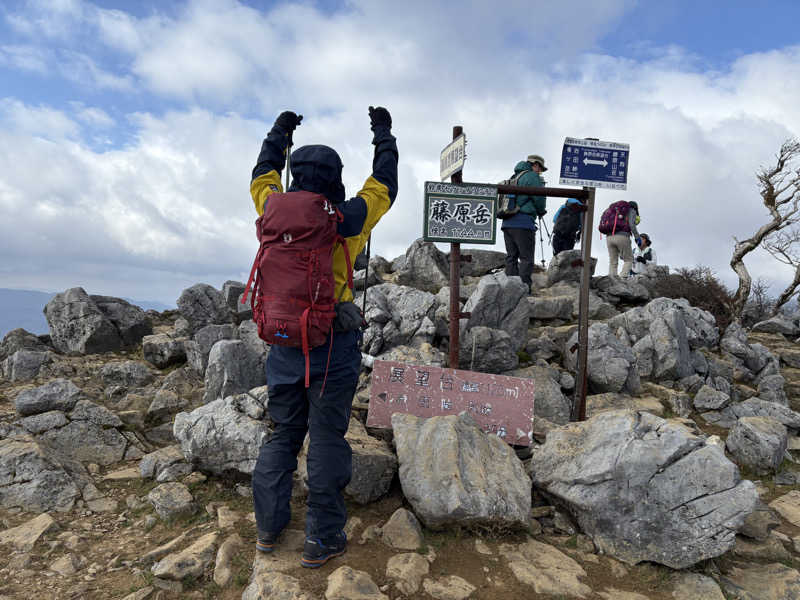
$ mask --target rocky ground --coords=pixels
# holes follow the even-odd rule
[[[269,434],[268,404],[261,365],[268,350],[256,337],[245,306],[236,303],[244,287],[229,281],[221,290],[199,285],[183,293],[177,311],[145,314],[113,298],[89,296],[76,287],[47,309],[52,334],[43,340],[17,330],[0,343],[0,598],[277,598],[286,599],[457,598],[752,599],[800,598],[800,440],[800,351],[794,341],[800,332],[798,320],[781,319],[744,330],[717,331],[709,314],[673,301],[650,298],[646,278],[625,285],[600,277],[592,282],[589,422],[567,426],[574,360],[569,353],[575,331],[575,276],[565,259],[537,275],[537,292],[529,299],[515,280],[486,274],[498,265],[499,256],[477,252],[465,278],[464,305],[474,315],[464,326],[462,367],[535,379],[534,451],[521,459],[498,437],[484,435],[467,417],[437,417],[424,424],[413,418],[395,419],[392,431],[365,430],[368,368],[356,397],[349,438],[354,449],[354,481],[347,489],[349,551],[316,571],[299,567],[304,511],[303,460],[296,479],[292,521],[274,554],[257,556],[249,477],[259,445]],[[365,347],[375,357],[441,364],[446,353],[447,264],[431,245],[415,243],[406,255],[391,262],[373,258]],[[457,451],[449,461],[423,440]]]

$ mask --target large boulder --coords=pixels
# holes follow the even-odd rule
[[[265,421],[248,416],[247,407],[258,401],[247,393],[215,400],[188,413],[182,412],[175,416],[173,430],[174,437],[178,440],[186,460],[204,471],[219,475],[227,474],[251,476],[261,447],[270,433]]]
[[[20,416],[26,416],[55,410],[66,411],[71,411],[78,401],[84,397],[83,392],[69,380],[63,379],[57,379],[38,387],[20,392],[14,399],[15,409]]]
[[[233,314],[222,293],[213,287],[207,284],[198,283],[184,290],[181,294],[177,302],[178,309],[189,324],[191,331],[195,332],[207,325],[233,323]]]
[[[571,410],[571,401],[562,393],[560,383],[554,378],[551,370],[542,366],[535,365],[508,372],[504,375],[534,379],[534,416],[559,425],[569,422]]]
[[[184,345],[185,338],[176,338],[169,334],[163,333],[162,334],[150,335],[144,337],[142,341],[142,348],[144,359],[158,368],[163,369],[174,364],[180,363],[186,361],[186,353]]]
[[[42,372],[43,367],[53,362],[54,354],[48,351],[40,351],[21,349],[15,352],[4,360],[0,361],[0,377],[4,377],[11,382],[29,381],[39,376]]]
[[[485,434],[467,413],[425,419],[403,413],[395,413],[392,417],[392,426],[399,464],[399,475],[404,495],[426,526],[436,529],[449,525],[460,525],[496,528],[518,528],[527,525],[531,501],[531,485],[520,461],[510,446],[496,436]]]
[[[480,326],[476,326],[466,331],[465,335],[460,339],[459,350],[459,366],[464,369],[489,373],[500,373],[514,369],[520,364],[514,341],[506,331]]]
[[[610,392],[623,392],[636,393],[640,388],[640,379],[636,364],[636,358],[632,349],[620,341],[612,332],[607,323],[593,323],[588,329],[589,347],[587,363],[587,372],[590,389],[595,393]],[[569,351],[578,342],[578,332],[576,331],[565,344],[564,355],[565,366],[571,371],[576,372],[578,351],[573,352]]]
[[[75,408],[69,415],[70,422],[62,427],[53,428],[43,432],[40,438],[49,446],[57,450],[61,455],[75,460],[95,463],[103,465],[111,465],[124,459],[129,440],[116,428],[122,426],[121,419],[103,407],[86,400],[82,400],[76,404]]]
[[[677,327],[674,323],[678,318],[672,311],[678,311],[685,330],[686,340],[690,350],[696,350],[700,348],[715,348],[719,340],[719,331],[716,325],[715,318],[708,312],[691,306],[687,300],[681,299],[662,298],[655,298],[644,306],[631,309],[609,320],[608,325],[615,331],[624,330],[630,339],[630,343],[634,344],[646,336],[651,334],[651,323],[658,318],[662,318]]]
[[[752,416],[769,417],[774,419],[788,428],[796,430],[800,430],[800,413],[797,412],[779,403],[763,400],[759,398],[752,398],[747,400],[733,405],[732,410],[737,418]]]
[[[788,439],[786,427],[771,417],[740,417],[729,433],[726,442],[726,447],[738,464],[748,468],[758,474],[766,474],[777,472],[786,452]]]
[[[509,277],[503,272],[484,276],[480,280],[476,289],[471,295],[463,310],[470,313],[470,318],[461,321],[461,329],[462,335],[475,327],[484,327],[503,330],[510,336],[512,346],[515,352],[523,348],[528,338],[527,332],[530,318],[530,309],[527,301],[528,291],[527,286],[517,277]]]
[[[550,431],[545,442],[533,455],[530,467],[534,485],[554,502],[566,509],[602,552],[631,564],[643,561],[654,561],[676,569],[685,568],[705,559],[722,555],[735,545],[736,532],[758,503],[758,494],[752,482],[741,479],[739,471],[718,446],[706,444],[706,440],[679,423],[666,420],[645,412],[612,411],[602,413],[585,422],[573,423]]]
[[[91,295],[91,299],[99,309],[111,322],[117,330],[125,347],[134,347],[142,340],[144,336],[152,334],[153,328],[149,317],[141,308],[130,303],[123,299],[109,296]]]
[[[55,295],[44,307],[44,313],[49,326],[53,346],[62,353],[79,355],[120,350],[124,343],[119,331],[108,317],[82,288],[76,287]]]
[[[236,339],[236,330],[232,324],[223,324],[221,325],[208,325],[195,332],[191,340],[185,340],[184,345],[187,362],[198,374],[204,375],[208,362],[208,357],[211,350],[215,343],[224,339]]]
[[[44,352],[51,349],[35,335],[21,328],[16,328],[5,335],[0,343],[0,361],[4,360],[20,350]]]
[[[782,314],[778,314],[766,320],[757,323],[752,327],[752,331],[757,332],[781,334],[794,337],[800,334],[800,326],[796,317],[791,317]]]
[[[649,290],[634,278],[629,278],[625,279],[607,276],[593,278],[592,285],[601,297],[614,304],[622,302],[631,303],[646,303],[651,297]]]
[[[437,307],[436,297],[432,293],[408,287],[391,284],[381,284],[367,289],[367,307],[365,318],[369,326],[364,335],[364,347],[369,354],[377,355],[399,345],[419,346],[432,343],[435,332],[434,317]]]
[[[462,276],[469,277],[481,277],[491,272],[504,268],[505,264],[506,252],[473,248],[466,251],[462,251],[462,255],[468,255],[471,257],[469,261],[462,262],[460,270]],[[449,252],[446,256],[449,262]]]
[[[440,251],[433,243],[417,239],[412,244],[406,252],[405,259],[396,274],[396,282],[399,284],[434,293],[438,292],[440,288],[449,284],[449,263],[445,254]]]
[[[88,474],[80,464],[61,457],[29,436],[17,436],[0,439],[0,507],[8,508],[17,507],[29,512],[58,511],[69,511],[81,496],[81,492],[89,482]]]
[[[746,380],[753,380],[766,368],[771,364],[778,365],[778,359],[765,347],[759,343],[749,344],[747,333],[740,324],[734,322],[729,325],[719,343],[723,356],[728,359]]]
[[[582,267],[580,263],[582,258],[580,249],[562,251],[554,256],[549,264],[546,275],[547,287],[550,287],[559,282],[580,282],[581,279]],[[591,272],[593,275],[597,262],[597,258],[591,258]]]
[[[209,363],[206,369],[204,402],[208,403],[216,399],[224,398],[230,395],[242,393],[266,383],[264,356],[255,352],[244,342],[240,340],[221,340],[213,346],[209,356]]]

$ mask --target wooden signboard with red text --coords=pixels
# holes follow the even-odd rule
[[[534,379],[528,379],[429,366],[376,360],[373,366],[367,427],[390,428],[392,413],[407,413],[422,417],[455,415],[467,411],[484,431],[498,436],[509,444],[527,446],[531,444],[534,400]]]

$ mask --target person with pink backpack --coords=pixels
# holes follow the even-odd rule
[[[260,337],[272,345],[266,364],[269,418],[276,424],[269,440],[261,447],[252,478],[258,552],[272,553],[290,519],[290,502],[297,456],[308,432],[308,493],[306,517],[306,537],[300,564],[314,569],[345,552],[347,542],[344,530],[347,514],[342,493],[352,476],[352,451],[345,438],[361,366],[360,345],[364,320],[359,307],[353,303],[352,264],[365,245],[373,228],[394,203],[398,187],[398,152],[390,114],[384,107],[368,107],[374,147],[372,172],[357,195],[347,200],[341,176],[343,163],[334,149],[321,145],[302,146],[290,154],[291,136],[303,117],[289,111],[281,113],[264,141],[251,177],[250,190],[259,218],[256,223],[259,246],[244,299],[251,286],[254,317]],[[293,179],[285,194],[280,175],[286,161]]]
[[[630,275],[633,264],[633,252],[631,246],[631,235],[639,247],[641,244],[641,240],[636,226],[640,220],[637,202],[619,201],[611,204],[602,214],[598,228],[601,234],[605,234],[609,256],[609,276],[617,278],[619,256],[623,258],[622,278],[626,278]]]

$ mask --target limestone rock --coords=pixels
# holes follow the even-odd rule
[[[580,282],[582,266],[572,264],[581,259],[581,251],[578,249],[561,252],[552,258],[548,266],[546,274],[546,286],[551,287],[557,283],[562,282]],[[591,273],[593,276],[597,262],[597,258],[591,258]]]
[[[588,576],[584,569],[574,560],[550,545],[529,538],[526,542],[518,545],[502,544],[499,553],[506,558],[510,570],[521,583],[531,586],[537,594],[567,597],[587,598],[592,592],[591,588],[580,580]]]
[[[386,573],[386,577],[395,581],[395,586],[400,593],[406,595],[413,595],[419,590],[422,580],[428,573],[430,568],[429,562],[421,555],[417,553],[405,553],[392,556],[387,563]]]
[[[222,294],[218,290],[207,284],[198,283],[184,290],[181,294],[177,302],[178,309],[183,317],[187,320],[190,325],[191,330],[195,332],[209,324],[224,324],[233,322],[233,315]]]
[[[64,411],[70,411],[83,396],[82,391],[70,381],[65,379],[57,379],[38,387],[21,392],[14,399],[15,409],[20,416],[26,416],[55,410]]]
[[[409,511],[400,507],[392,515],[389,520],[381,529],[382,538],[385,543],[393,548],[401,550],[417,550],[422,546],[424,540],[420,524],[416,517]]]
[[[18,550],[24,552],[30,552],[41,536],[57,526],[53,518],[48,513],[43,513],[19,526],[0,531],[0,546],[7,544],[13,546]]]
[[[636,358],[631,348],[622,343],[613,333],[606,323],[594,323],[589,328],[589,350],[587,362],[587,371],[590,389],[595,392],[619,392],[624,391],[635,394],[640,388],[640,381],[636,365]],[[569,370],[575,372],[577,368],[577,352],[573,353],[568,350],[578,341],[577,330],[565,345],[564,359],[565,365]]]
[[[438,292],[441,287],[449,285],[449,263],[445,254],[438,250],[433,243],[417,239],[412,244],[406,251],[405,260],[402,266],[396,273],[396,280],[398,284],[434,293]]]
[[[201,577],[206,566],[214,560],[216,546],[219,534],[215,532],[204,535],[187,548],[180,552],[169,555],[153,565],[152,572],[157,577],[175,581],[180,581],[189,575],[196,578]]]
[[[698,411],[719,410],[723,409],[730,402],[730,398],[729,394],[719,391],[707,385],[703,385],[696,394],[693,402],[694,406]]]
[[[516,377],[529,378],[534,380],[534,416],[559,425],[569,422],[571,407],[571,401],[562,392],[560,382],[553,378],[553,374],[549,369],[536,365],[512,371],[504,374]]]
[[[92,354],[120,350],[123,346],[123,341],[118,330],[112,322],[82,288],[76,287],[55,295],[43,309],[49,326],[52,343],[57,350],[66,354]]]
[[[734,545],[736,532],[748,514],[754,510],[758,497],[753,482],[741,479],[739,472],[718,447],[705,445],[705,440],[682,425],[643,412],[614,411],[602,413],[583,423],[573,423],[549,432],[545,444],[534,453],[530,466],[535,486],[565,508],[600,550],[630,564],[650,560],[675,568],[684,568],[707,558],[721,555]]]
[[[514,369],[519,365],[519,358],[515,350],[516,342],[503,330],[480,326],[476,326],[466,331],[460,340],[459,366],[464,369],[481,372],[494,373],[500,373]]]
[[[389,597],[381,592],[368,573],[361,571],[355,570],[348,566],[341,566],[328,576],[328,582],[325,594],[326,600],[389,600]]]
[[[428,527],[439,528],[451,523],[466,525],[502,527],[512,528],[526,526],[531,499],[531,485],[521,463],[511,448],[498,437],[486,435],[467,414],[421,419],[409,414],[396,413],[392,417],[392,425],[399,464],[399,475],[404,494],[420,518]]]
[[[50,449],[41,445],[29,436],[0,439],[0,507],[19,507],[26,511],[39,512],[55,510],[60,511],[69,510],[80,496],[80,491],[88,480],[82,466],[57,455]]]
[[[769,506],[795,527],[800,527],[800,490],[791,490],[791,491],[777,498],[770,503]]]
[[[204,402],[206,403],[235,394],[242,393],[266,383],[263,356],[254,353],[242,340],[221,340],[214,345],[209,356],[209,361],[205,376],[205,387]]]
[[[726,600],[717,583],[710,577],[698,573],[684,572],[680,572],[675,574],[677,580],[673,588],[672,597],[676,600]]]
[[[15,352],[0,363],[0,376],[3,376],[11,382],[15,382],[28,381],[34,379],[41,374],[43,367],[53,362],[54,353],[50,352],[45,352],[22,349]]]
[[[268,437],[270,431],[264,422],[253,419],[237,409],[236,396],[217,400],[200,407],[189,413],[182,412],[176,415],[173,430],[186,460],[202,470],[221,475],[233,472],[248,475],[252,474],[261,446]]]
[[[187,487],[183,483],[171,482],[161,484],[149,492],[147,498],[153,506],[156,512],[160,518],[165,520],[175,518],[175,517],[195,512],[197,508],[194,502],[194,499]]]
[[[503,330],[509,335],[513,354],[523,348],[527,339],[527,333],[530,316],[530,310],[527,299],[528,293],[527,287],[518,277],[508,277],[503,272],[484,276],[480,280],[476,289],[471,295],[464,308],[464,312],[470,312],[471,316],[460,324],[462,336],[477,326]]]
[[[215,343],[224,339],[233,339],[236,337],[235,330],[232,324],[223,324],[219,325],[211,324],[203,327],[196,332],[191,340],[185,340],[184,345],[188,364],[200,375],[204,375],[208,362],[208,357],[211,350]]]
[[[130,303],[123,299],[109,296],[91,295],[90,298],[104,315],[108,318],[119,333],[124,347],[133,347],[140,343],[144,336],[150,335],[153,331],[152,324],[148,316],[141,308]]]
[[[777,563],[762,565],[757,565],[751,568],[734,567],[720,578],[720,584],[727,598],[738,600],[787,600],[800,597],[800,573],[796,570]]]
[[[741,417],[728,434],[726,442],[726,447],[738,463],[749,468],[760,474],[765,474],[777,471],[782,461],[787,445],[787,429],[777,421],[769,417]]]
[[[168,334],[146,335],[142,341],[142,347],[144,359],[158,368],[163,369],[174,364],[180,363],[186,361],[186,352],[184,346],[185,338],[175,338]]]
[[[231,581],[233,574],[231,562],[235,553],[245,545],[239,534],[233,533],[221,544],[217,552],[213,577],[214,581],[218,586],[223,587],[227,586]]]

